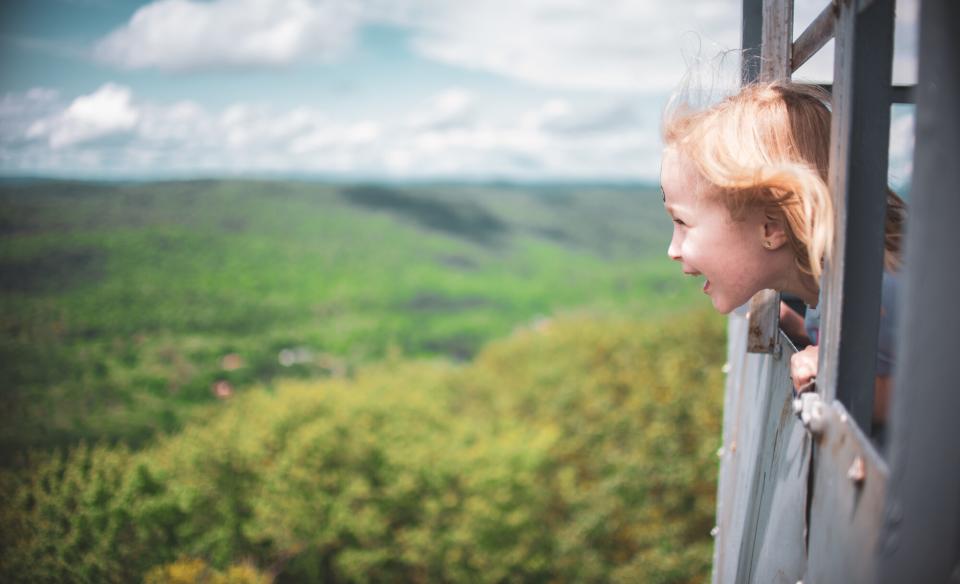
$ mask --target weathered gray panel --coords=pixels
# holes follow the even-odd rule
[[[823,433],[818,435],[814,455],[815,465],[811,507],[811,520],[807,572],[803,579],[804,584],[831,584],[841,582],[846,584],[875,583],[877,577],[874,559],[883,512],[887,480],[889,472],[885,464],[866,436],[859,430],[855,422],[838,401],[823,407]]]
[[[802,575],[804,568],[804,504],[809,461],[809,439],[792,412],[792,389],[788,376],[789,357],[794,351],[786,337],[781,337],[783,354],[749,354],[744,352],[749,324],[743,316],[734,313],[729,320],[728,374],[725,393],[723,443],[721,454],[713,583],[749,582],[794,584]]]
[[[960,37],[960,3],[955,0],[925,0],[920,7],[919,58],[916,117],[917,140],[904,266],[896,366],[889,441],[891,476],[879,565],[882,584],[907,582],[960,582],[960,396],[956,365],[960,351],[960,311],[956,307],[960,280],[957,264],[957,227],[960,223],[960,117],[957,112],[960,101]]]

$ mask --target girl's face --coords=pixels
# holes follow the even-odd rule
[[[764,214],[758,210],[748,212],[743,220],[734,220],[727,209],[707,193],[710,187],[700,180],[695,170],[675,149],[669,147],[664,151],[661,170],[661,187],[663,191],[665,208],[674,221],[673,234],[668,250],[669,257],[681,263],[684,274],[705,277],[704,292],[709,295],[715,308],[725,314],[744,304],[757,292],[766,288],[777,288],[779,271],[784,265],[782,244],[775,253],[764,248],[764,241],[771,239],[770,226]]]

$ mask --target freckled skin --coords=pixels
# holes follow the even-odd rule
[[[734,220],[725,206],[718,202],[687,161],[674,148],[667,148],[663,155],[661,177],[665,208],[674,222],[673,234],[668,250],[669,257],[680,263],[685,274],[706,276],[705,290],[717,311],[725,314],[744,304],[758,291],[770,288],[780,290],[798,288],[802,277],[795,263],[780,222],[767,217],[761,209],[748,210],[742,220]],[[810,298],[810,291],[805,289],[803,297]],[[770,240],[772,248],[763,247]],[[816,304],[816,292],[811,296]]]

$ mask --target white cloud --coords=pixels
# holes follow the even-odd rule
[[[681,37],[690,30],[697,30],[708,47],[715,42],[726,48],[734,48],[738,40],[739,3],[734,0],[697,0],[689,2],[659,3],[618,0],[599,5],[588,0],[487,0],[483,4],[436,1],[416,2],[410,24],[417,31],[413,41],[416,49],[429,58],[458,66],[489,71],[543,86],[599,90],[662,91],[675,85],[683,74],[684,65],[680,49]]]
[[[479,3],[444,0],[200,0],[158,0],[139,9],[126,24],[99,41],[94,52],[101,60],[126,68],[155,68],[175,70],[282,66],[304,59],[329,60],[344,54],[362,27],[373,23],[397,26],[409,30],[412,49],[423,57],[462,68],[490,72],[541,87],[618,92],[667,92],[679,83],[687,67],[686,60],[708,57],[739,47],[740,0],[686,0],[678,2],[611,0],[598,4],[589,0],[485,0]],[[915,80],[916,0],[902,0],[898,15],[895,79],[904,83]],[[827,82],[832,78],[832,52],[829,48],[816,56],[798,75]],[[797,0],[794,29],[799,33],[825,5],[821,0]]]
[[[103,61],[129,69],[154,68],[169,70],[192,70],[229,67],[285,65],[304,57],[329,59],[351,44],[358,16],[356,5],[348,0],[215,0],[211,3],[188,0],[158,0],[137,10],[128,23],[100,40],[94,48],[94,54]]]
[[[441,130],[465,126],[473,122],[475,99],[471,93],[460,88],[451,88],[431,97],[422,109],[413,112],[408,116],[407,121],[412,128],[424,130]]]
[[[191,101],[153,103],[136,98],[128,89],[109,83],[91,94],[58,104],[58,109],[26,122],[30,139],[20,144],[0,143],[0,170],[36,173],[163,176],[167,175],[288,173],[345,174],[391,178],[424,178],[442,176],[457,178],[654,178],[658,148],[655,117],[645,124],[611,124],[583,132],[566,131],[565,127],[587,127],[597,119],[597,112],[619,111],[621,101],[597,105],[550,98],[533,105],[508,107],[455,87],[424,98],[412,118],[430,123],[413,123],[407,118],[386,113],[379,115],[336,116],[315,107],[301,106],[286,110],[239,102],[214,111]],[[96,139],[122,133],[124,141]],[[0,125],[14,114],[0,114]]]
[[[107,83],[91,94],[78,97],[61,113],[37,120],[30,125],[26,133],[27,138],[46,138],[51,148],[57,149],[110,135],[127,132],[135,126],[139,118],[139,112],[131,103],[131,91],[125,87]]]
[[[588,0],[486,0],[482,2],[451,2],[447,0],[298,0],[158,0],[139,8],[127,23],[97,42],[93,53],[101,60],[127,69],[152,68],[182,70],[285,65],[301,59],[332,59],[351,46],[359,29],[366,24],[387,24],[409,29],[414,50],[426,58],[474,70],[482,70],[548,87],[658,91],[672,87],[684,72],[679,40],[685,32],[698,31],[707,47],[735,48],[738,41],[739,0],[692,0],[685,2],[659,3],[616,0],[599,5]]]

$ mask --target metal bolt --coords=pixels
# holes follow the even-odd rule
[[[818,435],[822,433],[826,427],[826,419],[823,410],[823,405],[818,394],[810,392],[800,394],[801,404],[800,418],[805,428],[813,434]]]
[[[847,473],[847,477],[852,480],[855,484],[860,485],[864,481],[866,474],[864,461],[862,457],[858,455],[854,459]]]
[[[710,533],[711,537],[716,537],[719,533],[719,526],[715,526],[711,529]]]

